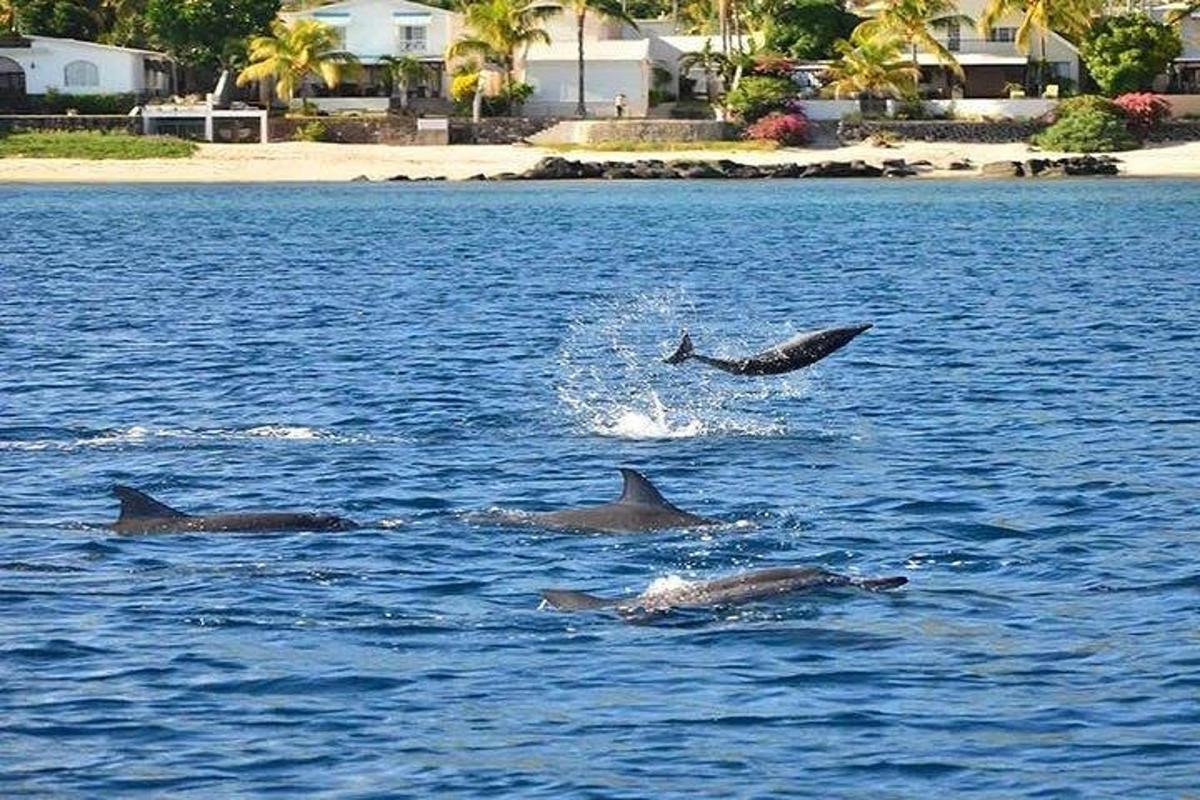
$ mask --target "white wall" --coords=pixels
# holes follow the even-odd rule
[[[604,61],[587,63],[585,70],[585,100],[590,116],[615,116],[614,100],[618,93],[626,94],[626,116],[643,118],[648,112],[648,93],[650,85],[649,64],[644,61]],[[535,93],[525,105],[526,114],[554,116],[574,114],[578,96],[578,75],[576,62],[550,61],[531,61],[526,64],[524,80],[535,87]]]
[[[964,98],[953,100],[927,100],[924,104],[927,110],[937,114],[947,114],[957,117],[984,117],[1010,119],[1027,119],[1041,116],[1053,109],[1058,101],[1038,98],[1008,99],[976,98]]]
[[[27,94],[44,94],[51,90],[65,94],[139,93],[151,88],[166,87],[145,87],[144,64],[146,56],[143,52],[68,40],[26,36],[33,43],[28,48],[0,48],[0,54],[17,62],[25,70],[26,90]],[[87,61],[96,66],[99,82],[96,86],[66,86],[65,69],[68,64],[76,61]]]
[[[858,112],[860,109],[858,100],[803,100],[803,107],[806,115],[809,119],[821,121],[830,120],[839,120],[847,114]]]
[[[284,19],[313,18],[344,31],[346,49],[364,61],[373,62],[382,56],[406,54],[441,58],[456,35],[457,27],[456,15],[445,10],[402,0],[349,0],[343,2],[314,8],[299,12],[280,14]],[[399,46],[397,28],[403,25],[426,26],[425,47],[420,51],[402,51]]]

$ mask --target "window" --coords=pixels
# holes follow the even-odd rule
[[[67,64],[64,69],[64,87],[98,87],[100,83],[97,65],[91,62],[82,60],[76,60]]]
[[[427,45],[426,26],[402,25],[396,25],[397,53],[422,53],[426,51]]]
[[[25,77],[23,69],[18,62],[0,55],[0,97],[21,97],[25,95],[26,91]]]
[[[1016,29],[1012,27],[994,27],[989,30],[987,40],[990,42],[1003,42],[1010,43],[1015,40]]]

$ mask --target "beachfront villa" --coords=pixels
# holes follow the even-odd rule
[[[328,89],[315,76],[308,79],[301,94],[323,110],[384,111],[393,103],[384,68],[388,59],[412,54],[426,65],[425,76],[409,85],[409,105],[418,111],[449,113],[452,107],[447,99],[453,62],[447,63],[445,52],[466,30],[461,14],[407,0],[345,0],[280,15],[287,21],[303,18],[314,19],[334,27],[345,50],[355,56],[364,66],[361,75],[350,77],[335,89]],[[636,117],[650,114],[652,89],[659,88],[676,95],[680,80],[679,57],[700,49],[711,39],[714,50],[721,52],[719,37],[676,35],[673,21],[639,21],[638,29],[591,14],[585,24],[586,87],[585,102],[590,117],[613,116],[617,94],[626,96],[626,114]],[[525,104],[525,113],[540,116],[566,116],[575,114],[578,98],[578,68],[577,35],[573,14],[565,13],[548,18],[544,26],[552,41],[548,45],[536,44],[518,58],[517,78],[531,85],[535,91]],[[703,90],[703,75],[698,70],[690,77]]]
[[[20,106],[28,96],[55,93],[72,95],[135,94],[142,98],[165,96],[173,90],[173,60],[164,53],[75,40],[40,36],[23,36],[0,40],[0,105]]]
[[[1000,20],[985,37],[968,21],[950,21],[934,31],[935,38],[954,55],[965,75],[965,82],[956,80],[931,52],[918,51],[918,63],[923,71],[919,90],[922,96],[934,98],[999,98],[1034,90],[1039,84],[1037,72],[1039,62],[1045,61],[1047,66],[1046,84],[1053,84],[1064,90],[1078,86],[1080,77],[1080,56],[1075,46],[1054,31],[1034,32],[1029,53],[1021,52],[1014,41],[1021,22],[1020,15],[1013,14]],[[971,20],[979,20],[988,0],[959,0],[959,14]],[[870,2],[851,10],[868,18],[880,10],[879,2]]]
[[[388,60],[408,56],[417,58],[425,67],[423,76],[409,85],[408,94],[413,106],[449,110],[447,102],[421,104],[422,100],[443,101],[450,89],[445,56],[447,49],[459,36],[463,28],[461,15],[447,10],[404,0],[343,0],[337,2],[280,15],[284,20],[313,19],[330,26],[336,31],[343,49],[356,57],[363,67],[359,75],[348,76],[338,88],[330,90],[314,76],[305,81],[302,94],[313,99],[324,110],[387,110],[397,89],[390,86],[385,74]]]

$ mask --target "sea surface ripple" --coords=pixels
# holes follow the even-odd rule
[[[642,183],[418,186],[0,187],[0,797],[20,797],[848,797],[1180,798],[1200,789],[1200,284],[1195,235],[1200,183],[1083,180],[1053,183]],[[538,590],[551,585],[617,595],[674,575],[689,580],[790,563],[911,579],[898,593],[812,595],[631,625],[614,616],[538,610]],[[488,510],[542,510],[609,499],[619,491],[618,465],[640,467],[682,508],[737,523],[712,533],[577,537],[487,523]],[[186,511],[320,508],[367,524],[347,534],[116,536],[101,526],[117,515],[111,484],[131,483]],[[817,367],[773,380],[738,380],[695,364],[661,365],[686,326],[702,353],[739,354],[824,324],[862,321],[876,327]]]

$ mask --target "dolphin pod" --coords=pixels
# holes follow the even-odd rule
[[[723,359],[697,354],[689,334],[685,331],[678,349],[663,363],[677,365],[689,360],[694,360],[732,374],[742,376],[764,376],[781,374],[806,367],[828,356],[843,347],[859,335],[872,327],[871,322],[847,327],[836,327],[801,333],[786,341],[775,345],[759,353],[739,359]]]
[[[684,511],[671,504],[645,476],[634,469],[618,468],[623,478],[623,491],[619,498],[611,502],[591,507],[548,512],[538,512],[503,516],[502,521],[517,524],[528,524],[563,531],[611,533],[631,533],[719,525],[719,521],[707,519]]]
[[[544,601],[550,607],[564,611],[586,611],[612,609],[624,616],[690,608],[708,608],[737,605],[799,592],[835,588],[852,587],[870,591],[881,591],[900,587],[907,583],[906,577],[860,578],[843,575],[812,567],[785,567],[748,572],[707,581],[693,582],[681,581],[660,586],[653,584],[642,594],[608,598],[572,590],[548,589],[540,591]]]
[[[223,532],[341,531],[356,528],[356,524],[351,521],[331,514],[296,512],[241,512],[204,515],[190,515],[172,508],[131,487],[116,485],[111,492],[122,501],[119,517],[109,527],[118,533]]]

